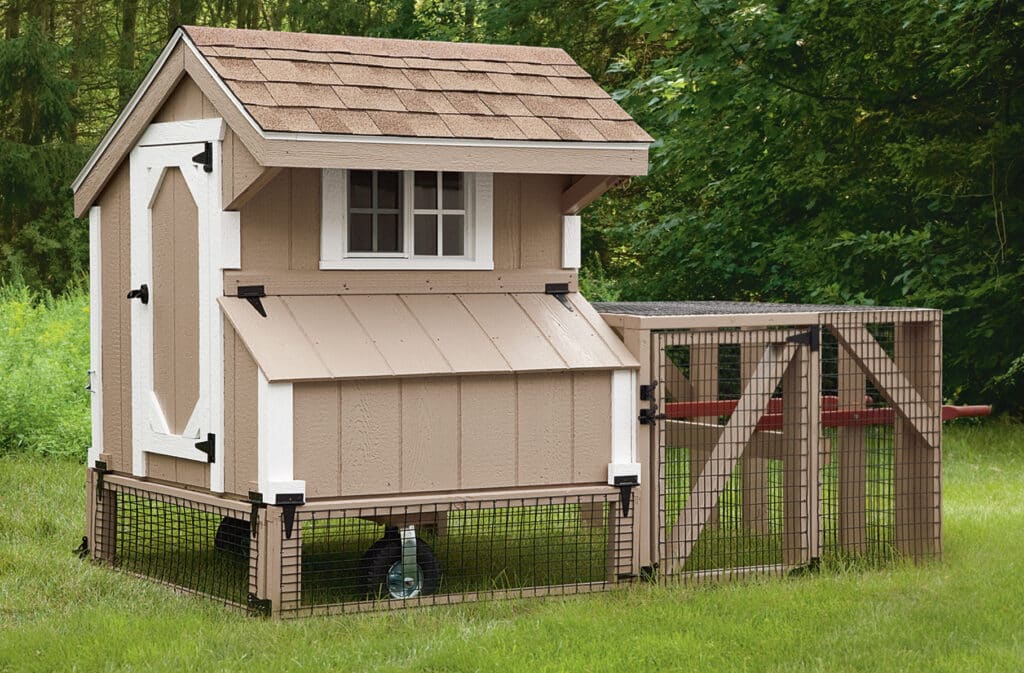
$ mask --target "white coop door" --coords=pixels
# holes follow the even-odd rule
[[[223,396],[222,320],[216,299],[222,292],[221,259],[221,169],[220,142],[223,136],[223,122],[218,119],[152,124],[131,154],[130,174],[131,258],[131,301],[133,474],[145,477],[147,469],[146,454],[157,454],[210,464],[210,489],[223,490]]]

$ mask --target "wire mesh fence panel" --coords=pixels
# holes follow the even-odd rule
[[[118,484],[107,484],[98,491],[96,513],[96,556],[123,571],[156,580],[184,592],[204,595],[233,606],[250,608],[250,589],[254,584],[259,571],[258,546],[253,536],[248,512]]]
[[[659,452],[658,502],[659,572],[667,580],[690,580],[725,574],[772,573],[810,561],[811,481],[808,477],[810,446],[808,386],[811,361],[805,344],[807,330],[779,329],[665,331],[654,333],[655,375],[659,382],[661,415],[656,427]]]
[[[281,612],[288,614],[374,609],[456,602],[498,595],[534,595],[581,592],[604,588],[631,573],[633,554],[632,519],[622,514],[618,494],[592,495],[397,506],[370,507],[299,511],[290,537],[282,531],[282,547],[294,550],[282,556]]]
[[[825,317],[821,369],[823,393],[836,396],[835,410],[823,411],[822,430],[828,441],[821,463],[822,550],[824,559],[840,563],[883,563],[899,557],[918,559],[941,553],[941,325],[934,321],[905,322],[899,313],[878,312],[869,323],[840,314]]]

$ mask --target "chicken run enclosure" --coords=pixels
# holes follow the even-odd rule
[[[484,598],[592,592],[644,580],[683,582],[799,571],[828,559],[871,563],[941,554],[941,422],[985,410],[941,407],[941,313],[927,309],[688,302],[591,304],[580,292],[581,211],[610,189],[647,171],[650,136],[561,49],[312,35],[186,26],[178,29],[74,183],[76,216],[89,216],[92,442],[89,452],[85,555],[119,569],[257,613],[292,616],[447,603]]]

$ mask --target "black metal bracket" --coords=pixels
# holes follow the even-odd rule
[[[237,289],[237,296],[246,299],[262,317],[268,317],[260,298],[266,297],[264,285],[252,285],[250,286],[239,286]]]
[[[259,514],[259,510],[266,507],[266,503],[263,501],[263,497],[261,493],[254,491],[249,491],[249,500],[251,505],[250,520],[250,534],[252,539],[256,539],[258,536]]]
[[[657,575],[658,563],[647,566],[642,566],[639,573],[641,581],[648,582],[655,582],[657,579]]]
[[[291,539],[294,527],[295,513],[296,508],[304,503],[304,495],[301,493],[281,493],[276,495],[275,504],[282,507],[282,517],[284,524],[286,539]]]
[[[214,433],[208,433],[206,440],[197,442],[194,444],[195,448],[206,454],[208,459],[207,463],[215,463],[216,447],[216,437]]]
[[[89,552],[89,542],[87,536],[83,536],[80,544],[77,548],[73,550],[73,553],[77,554],[79,559],[84,559],[88,556]]]
[[[213,149],[212,142],[205,142],[203,151],[197,154],[192,157],[192,162],[203,165],[203,170],[207,173],[213,172]]]
[[[632,490],[639,485],[639,480],[637,476],[631,475],[624,475],[614,477],[614,485],[619,488],[620,494],[620,501],[622,516],[628,516],[630,507]]]
[[[94,469],[97,474],[96,482],[97,500],[101,501],[103,499],[104,487],[104,476],[108,471],[106,462],[98,460],[94,464]]]
[[[254,593],[249,593],[247,597],[247,605],[250,612],[258,616],[269,617],[272,612],[272,601],[269,599],[261,599]]]
[[[640,400],[648,402],[648,408],[640,409],[638,419],[641,425],[653,425],[657,421],[665,418],[665,415],[658,413],[659,409],[657,402],[656,390],[659,383],[656,379],[650,384],[640,386]]]
[[[817,352],[820,348],[820,326],[815,325],[810,327],[807,332],[794,335],[787,338],[785,342],[795,344],[808,346],[812,352]]]
[[[545,294],[552,295],[568,310],[571,312],[575,311],[572,305],[568,300],[567,295],[569,291],[569,283],[547,283],[545,286]]]
[[[139,288],[131,290],[127,294],[127,299],[139,299],[144,304],[148,304],[149,300],[149,292],[147,284],[141,284]]]

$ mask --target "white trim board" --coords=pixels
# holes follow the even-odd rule
[[[264,131],[204,57],[182,28],[177,28],[141,84],[99,144],[71,185],[73,193],[77,191],[134,110],[179,42],[185,44],[256,133],[265,140],[304,141],[340,143],[370,143],[392,145],[413,145],[500,148],[626,151],[647,150],[651,143],[643,142],[593,142],[571,141],[507,140],[350,135],[314,133],[270,132]]]
[[[302,493],[305,497],[305,481],[295,480],[293,470],[294,445],[293,384],[289,382],[270,383],[261,369],[257,369],[257,419],[258,427],[257,446],[259,490],[265,502],[274,503],[278,494],[289,494]]]
[[[89,381],[91,420],[91,445],[88,452],[87,467],[94,467],[103,452],[103,391],[102,368],[102,303],[101,208],[93,205],[89,212],[90,283],[89,289],[90,327],[90,360]]]

